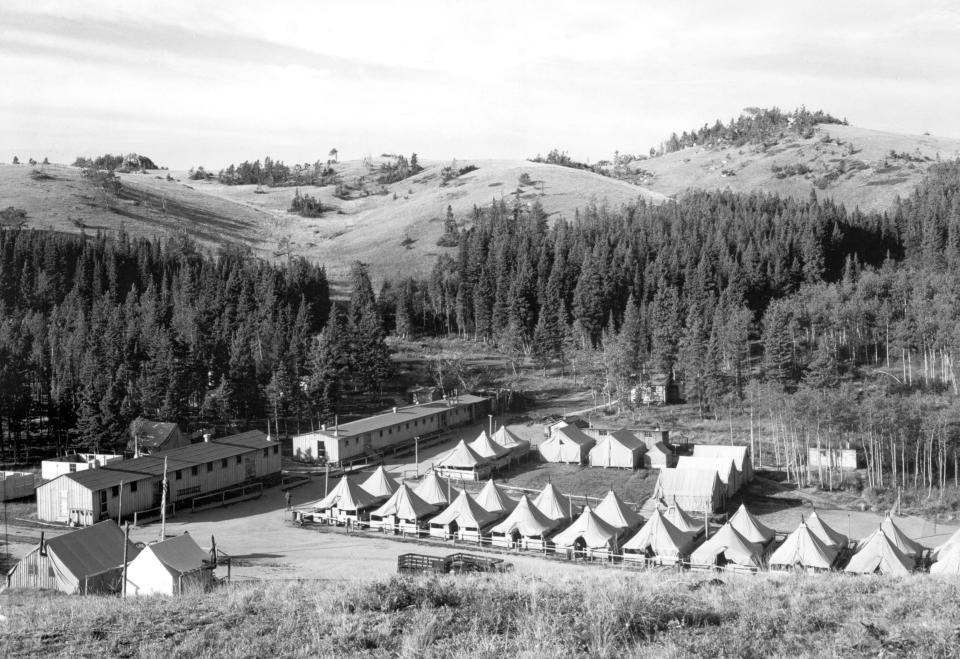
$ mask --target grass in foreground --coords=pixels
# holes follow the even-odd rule
[[[960,583],[923,576],[902,579],[788,575],[720,576],[721,583],[710,583],[709,575],[664,573],[632,574],[600,573],[586,577],[560,575],[554,580],[513,575],[394,579],[375,582],[333,582],[243,583],[209,594],[137,600],[70,597],[28,593],[7,593],[0,597],[5,626],[2,643],[4,656],[251,657],[284,656],[406,656],[411,657],[608,656],[627,655],[675,657],[698,656],[896,656],[949,657],[960,652]]]

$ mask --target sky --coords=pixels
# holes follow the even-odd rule
[[[203,164],[208,170],[267,155],[290,163],[322,160],[335,147],[343,160],[384,153],[418,153],[421,159],[525,158],[557,148],[579,160],[594,161],[620,153],[643,153],[676,132],[735,117],[749,106],[822,109],[862,127],[905,133],[960,137],[960,2],[773,2],[553,1],[340,2],[98,1],[1,0],[0,23],[0,162],[32,157],[70,163],[79,155],[138,152],[176,170]]]

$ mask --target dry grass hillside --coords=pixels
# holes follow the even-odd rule
[[[0,652],[9,657],[427,657],[821,657],[956,657],[960,647],[960,608],[943,604],[957,599],[957,581],[921,575],[905,578],[828,575],[741,575],[669,572],[631,573],[599,568],[587,577],[563,574],[550,579],[507,575],[347,581],[246,582],[215,593],[127,600],[103,597],[77,597],[10,592],[0,595],[3,616]]]
[[[595,200],[617,206],[643,198],[657,203],[665,198],[635,185],[588,172],[518,160],[462,160],[457,166],[474,165],[477,169],[441,185],[440,171],[448,162],[421,162],[426,168],[419,174],[386,186],[374,182],[375,175],[358,161],[335,164],[338,176],[354,190],[349,200],[334,197],[334,186],[300,188],[333,209],[314,219],[287,212],[295,188],[261,188],[253,185],[229,186],[212,181],[193,181],[183,172],[152,171],[146,174],[121,174],[122,189],[119,195],[108,194],[81,176],[80,169],[61,166],[34,167],[0,165],[0,210],[11,206],[26,211],[25,226],[74,232],[116,231],[122,224],[132,235],[157,235],[183,230],[205,245],[246,244],[262,257],[283,258],[285,254],[301,255],[326,264],[334,280],[344,273],[352,260],[369,262],[373,275],[424,274],[443,250],[455,253],[455,248],[437,247],[447,206],[451,206],[459,224],[468,223],[473,206],[485,206],[504,197],[512,204],[517,193],[525,205],[539,200],[549,216],[573,218],[576,210]],[[527,172],[533,184],[519,186],[519,177]]]
[[[889,208],[897,196],[906,198],[937,158],[944,160],[960,157],[960,140],[927,135],[915,136],[890,133],[849,126],[831,124],[819,126],[814,137],[805,140],[795,135],[768,149],[758,145],[722,148],[692,147],[663,156],[632,162],[631,167],[641,185],[668,196],[674,196],[690,188],[727,189],[737,192],[763,191],[806,199],[814,188],[819,198],[830,197],[852,209],[884,211]]]

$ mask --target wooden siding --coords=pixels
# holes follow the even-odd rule
[[[136,481],[136,492],[132,482],[122,482],[122,495],[120,485],[109,486],[99,490],[90,490],[65,474],[37,488],[38,519],[51,522],[70,523],[86,526],[108,518],[119,519],[121,514],[126,518],[137,512],[157,508],[161,501],[162,475],[148,476]],[[168,503],[183,502],[198,496],[235,486],[248,481],[264,478],[280,472],[280,443],[272,443],[265,448],[250,449],[243,454],[196,464],[196,475],[193,467],[181,467],[179,480],[176,469],[168,470]],[[102,501],[106,501],[106,510],[103,509]]]
[[[7,574],[6,585],[8,589],[56,589],[57,585],[51,562],[47,556],[41,556],[38,546],[19,561]]]

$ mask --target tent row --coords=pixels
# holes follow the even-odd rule
[[[492,473],[526,457],[530,450],[530,443],[520,438],[503,425],[491,436],[484,429],[478,437],[469,443],[461,439],[455,447],[440,457],[432,466],[441,476],[462,480],[480,481],[489,477]]]
[[[632,469],[645,468],[667,468],[673,464],[673,451],[660,441],[649,446],[625,427],[594,438],[573,424],[563,425],[558,424],[552,428],[549,438],[538,447],[541,457],[549,462],[576,464],[588,464],[594,467]]]

